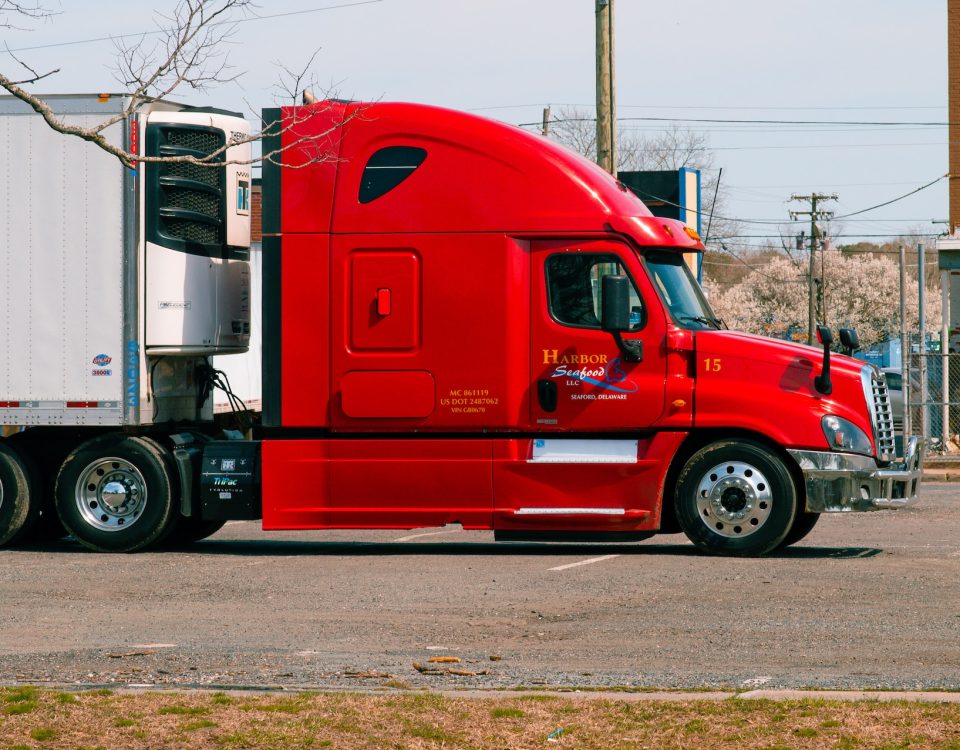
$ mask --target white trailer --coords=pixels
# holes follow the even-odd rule
[[[14,97],[0,97],[0,293],[0,425],[20,431],[0,443],[0,547],[39,533],[56,534],[66,530],[88,546],[106,550],[134,550],[155,542],[175,530],[184,538],[208,534],[208,527],[190,520],[191,441],[199,441],[214,412],[207,365],[213,355],[246,352],[250,336],[250,167],[240,164],[205,166],[185,162],[145,163],[132,170],[92,144],[54,132],[32,109]],[[250,132],[240,114],[157,101],[105,130],[110,142],[145,156],[205,156]],[[129,101],[121,94],[47,96],[56,113],[71,123],[90,127],[123,112]],[[250,145],[229,146],[226,161],[249,161]]]

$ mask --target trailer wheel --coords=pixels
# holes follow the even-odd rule
[[[713,554],[736,556],[761,556],[778,548],[792,529],[797,512],[797,492],[789,471],[781,458],[760,443],[748,440],[714,442],[701,449],[688,460],[678,479],[676,494],[676,507],[678,520],[688,538],[701,549]]]
[[[778,549],[785,548],[798,542],[807,536],[813,529],[820,518],[821,514],[817,513],[798,512],[794,522],[784,540],[778,545]]]
[[[35,492],[38,485],[35,472],[32,468],[29,460],[0,440],[0,547],[11,546],[21,541],[31,531],[39,516],[39,506]]]
[[[175,468],[168,452],[151,439],[119,434],[111,434],[87,441],[69,454],[61,467],[56,484],[56,502],[58,514],[65,527],[87,548],[105,552],[130,552],[142,549],[162,539],[171,527],[179,500],[179,485],[174,480]]]

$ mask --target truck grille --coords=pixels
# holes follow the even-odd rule
[[[862,371],[862,378],[865,394],[870,410],[878,461],[891,461],[895,456],[895,445],[892,409],[886,382],[884,375],[872,367],[864,367]]]

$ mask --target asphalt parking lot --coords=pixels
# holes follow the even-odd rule
[[[678,534],[634,544],[493,544],[491,533],[451,529],[264,533],[255,522],[234,522],[210,539],[185,550],[128,555],[100,555],[69,542],[0,552],[0,683],[238,687],[461,687],[570,686],[960,689],[960,485],[934,482],[923,487],[919,505],[904,511],[826,516],[804,542],[767,559],[726,559],[701,556]],[[429,662],[439,656],[457,657],[460,662]]]

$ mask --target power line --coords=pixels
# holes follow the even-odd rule
[[[750,105],[734,105],[720,106],[698,105],[650,104],[639,105],[618,104],[618,108],[623,109],[684,110],[701,111],[862,111],[947,110],[947,105],[873,105],[851,106],[782,106],[778,107]],[[466,108],[470,111],[531,108],[543,108],[548,102],[531,102]],[[553,101],[549,105],[560,107],[581,107],[592,110],[596,103],[564,103]]]
[[[253,15],[249,17],[223,21],[208,24],[208,27],[213,27],[274,19],[284,17],[295,16],[384,2],[384,0],[355,0],[355,1],[334,5],[296,11],[291,11],[266,15]],[[80,45],[138,37],[152,36],[167,33],[161,29],[154,30],[63,42],[38,45],[2,50],[7,53],[28,51]]]
[[[879,127],[898,126],[947,127],[952,124],[948,121],[874,121],[812,120],[760,119],[703,118],[670,117],[660,116],[617,117],[618,122],[687,122],[691,123],[771,125],[794,125],[845,126],[858,127],[862,126]],[[566,122],[594,122],[596,117],[578,117],[576,118],[555,118],[553,122],[559,124]],[[542,123],[520,123],[520,127],[538,125]]]
[[[870,127],[903,126],[946,127],[951,124],[946,121],[848,121],[826,120],[790,120],[768,119],[739,119],[717,118],[685,118],[654,116],[638,116],[634,117],[617,118],[627,121],[676,122],[685,122],[727,124],[813,125],[872,126]]]
[[[857,148],[880,148],[903,147],[929,147],[933,146],[940,147],[949,145],[949,142],[941,142],[912,142],[890,143],[864,143],[792,145],[746,146],[717,147],[711,146],[704,149],[711,151],[736,151],[759,150],[800,150],[840,148],[844,149]],[[652,148],[648,151],[657,152],[669,152],[675,150],[671,148]]]
[[[846,214],[834,217],[837,220],[843,219],[854,216],[892,204],[932,186],[933,185],[948,177],[950,173],[947,173],[930,182],[907,193],[898,197],[876,205]]]
[[[868,212],[900,201],[932,186],[949,176],[945,174],[907,193],[879,204],[855,211],[842,216],[832,217],[837,220]],[[716,218],[721,220],[737,222],[748,224],[781,226],[794,224],[797,220],[771,220],[749,219],[721,216],[712,212],[701,210],[698,215]],[[649,198],[677,208],[687,208],[665,198],[648,193],[643,194]],[[885,220],[879,219],[873,221],[882,222]]]
[[[930,238],[938,236],[938,233],[930,232],[928,233],[839,233],[830,235],[830,239],[867,237],[874,238],[892,238],[905,237]],[[783,235],[739,235],[726,235],[715,238],[717,241],[735,239],[783,239]]]

